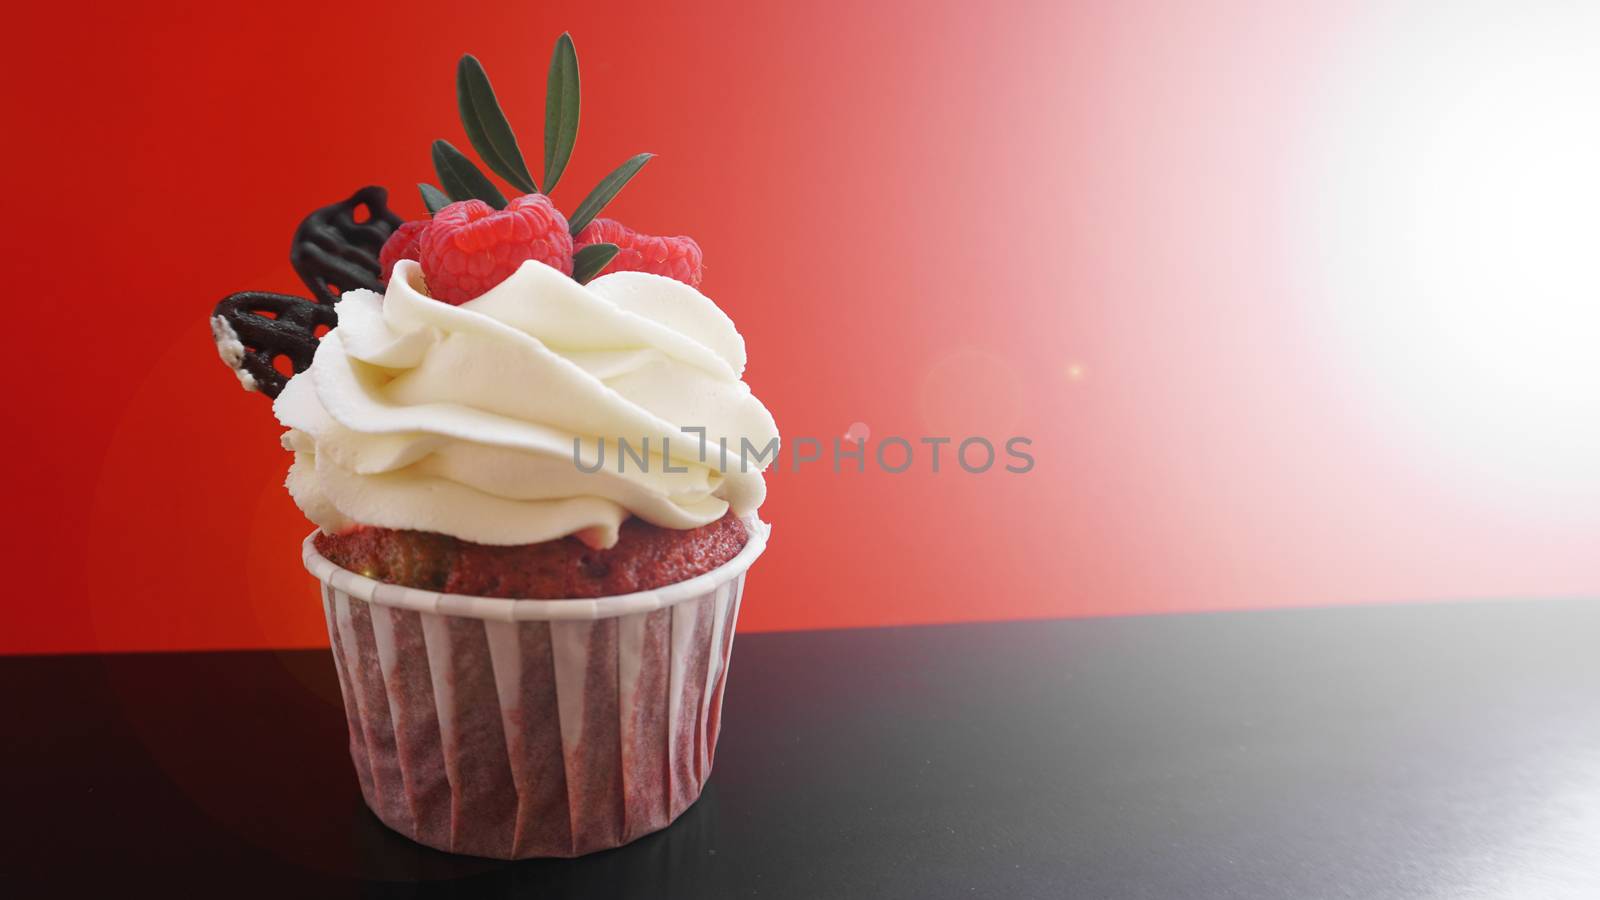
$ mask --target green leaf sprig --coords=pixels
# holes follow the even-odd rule
[[[486,72],[475,56],[466,53],[459,62],[457,73],[457,98],[461,120],[471,145],[489,168],[524,193],[531,193],[539,190],[527,168],[513,131],[494,93]]]
[[[648,152],[639,154],[626,161],[601,181],[578,206],[569,220],[570,232],[573,236],[578,235],[616,195],[621,189],[654,155]]]
[[[578,64],[574,46],[569,33],[563,33],[558,39],[552,55],[547,78],[544,160],[544,175],[547,194],[554,189],[570,158],[577,137],[580,109],[580,88]]]
[[[488,169],[523,193],[540,192],[482,64],[472,54],[465,54],[457,65],[457,101],[462,123],[470,144]],[[547,76],[544,139],[544,192],[547,196],[560,181],[576,143],[581,105],[578,61],[571,35],[563,32],[555,44]],[[434,141],[431,158],[442,190],[426,183],[419,185],[425,207],[433,214],[450,202],[477,198],[497,209],[504,209],[508,199],[470,159],[445,140]],[[625,161],[590,191],[569,219],[570,232],[575,236],[593,220],[654,154],[643,152]],[[594,273],[610,261],[615,249],[601,259],[600,244],[586,259],[599,261]]]
[[[597,275],[615,256],[619,251],[619,246],[609,243],[594,243],[580,248],[574,255],[574,269],[572,277],[581,284],[585,284]]]
[[[432,157],[434,166],[445,192],[454,200],[479,199],[496,209],[504,209],[508,202],[504,196],[484,174],[463,154],[447,141],[437,139],[432,146]]]
[[[449,196],[432,184],[424,183],[419,183],[418,187],[425,207],[431,216],[452,202]]]

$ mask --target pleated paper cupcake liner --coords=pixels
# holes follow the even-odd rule
[[[709,573],[656,590],[589,600],[513,600],[443,594],[374,581],[336,566],[318,553],[310,536],[303,545],[304,563],[319,581],[349,728],[351,756],[366,804],[386,825],[422,844],[449,852],[497,858],[568,857],[615,847],[667,826],[698,798],[711,769],[720,725],[722,699],[746,570],[764,549],[769,528],[752,517],[749,542],[736,558]]]

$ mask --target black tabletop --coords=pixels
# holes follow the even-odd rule
[[[201,896],[318,895],[714,898],[995,897],[1239,898],[1600,897],[1600,602],[1529,601],[1306,610],[739,636],[715,771],[701,800],[672,827],[621,849],[579,859],[509,863],[453,856],[422,848],[387,830],[362,805],[348,754],[333,667],[325,650],[0,659],[9,701],[3,734],[4,880],[73,892],[92,883],[137,894],[150,887],[205,890]]]

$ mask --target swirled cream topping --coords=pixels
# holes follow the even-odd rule
[[[418,263],[398,262],[384,295],[357,289],[339,303],[339,326],[323,336],[311,367],[289,381],[273,407],[295,458],[286,483],[298,506],[322,529],[335,532],[356,524],[439,532],[482,544],[513,545],[576,535],[593,546],[612,546],[619,526],[630,514],[663,528],[688,529],[756,509],[766,494],[761,471],[779,437],[773,418],[741,379],[746,360],[743,340],[726,314],[696,289],[668,278],[634,271],[609,274],[582,285],[549,266],[531,260],[487,293],[457,307],[428,298]]]

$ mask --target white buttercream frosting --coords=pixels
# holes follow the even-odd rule
[[[366,290],[349,291],[339,303],[339,325],[321,339],[312,367],[289,380],[274,407],[295,457],[286,484],[302,510],[324,530],[339,531],[355,523],[439,532],[478,543],[511,545],[577,535],[595,546],[610,546],[629,514],[664,528],[687,529],[711,523],[729,511],[744,516],[761,504],[766,491],[756,458],[736,452],[747,443],[758,450],[778,439],[774,419],[743,383],[745,344],[728,317],[704,295],[680,282],[646,273],[618,272],[582,285],[549,266],[531,260],[488,293],[457,307],[428,298],[418,263],[398,262],[384,296]],[[618,439],[650,454],[645,467],[626,456],[619,469]],[[718,446],[723,438],[730,449],[725,468]],[[574,461],[574,439],[579,440],[584,467]],[[589,473],[602,450],[604,466]]]

